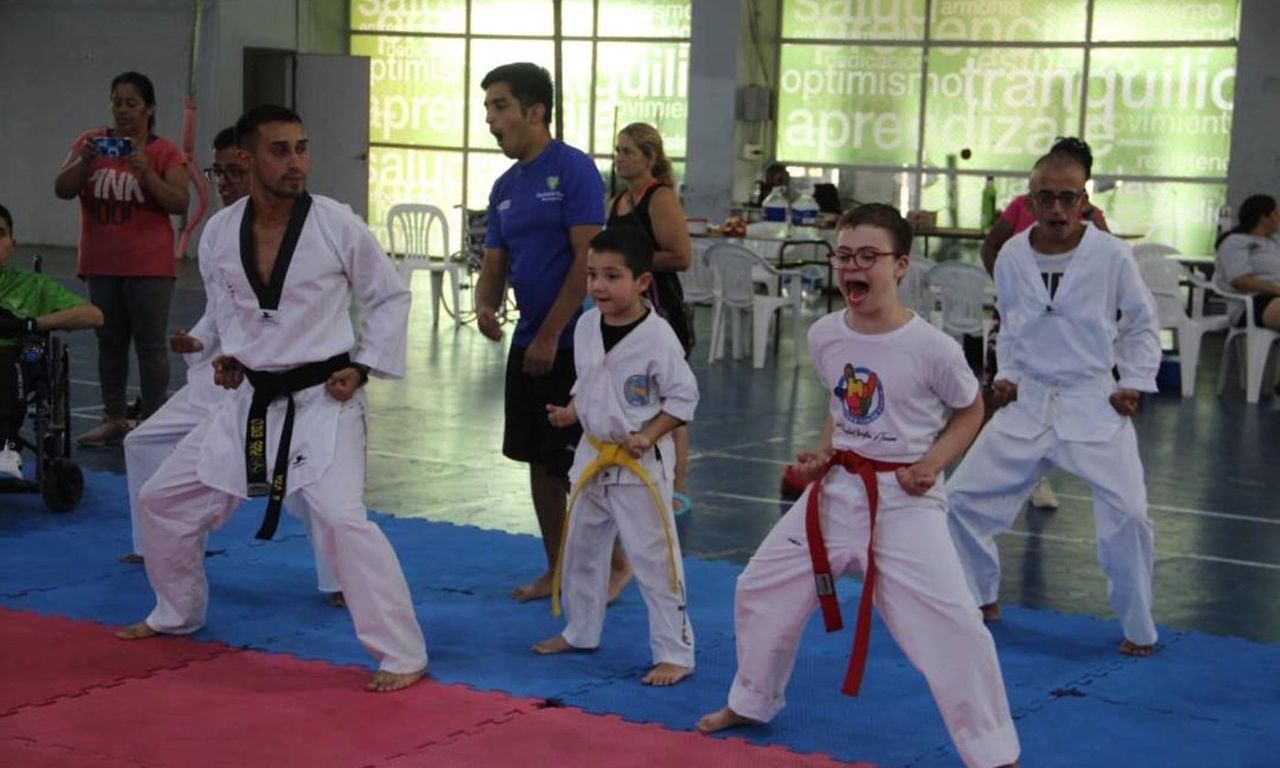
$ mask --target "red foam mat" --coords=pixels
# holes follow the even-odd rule
[[[376,694],[362,690],[369,671],[254,652],[239,652],[66,698],[45,706],[27,707],[0,719],[0,765],[24,765],[17,750],[42,747],[85,756],[82,760],[49,765],[94,765],[94,754],[151,766],[217,767],[276,766],[366,766],[379,764],[480,725],[534,708],[535,702],[426,681],[400,693]]]
[[[711,766],[718,768],[874,768],[866,763],[843,763],[822,755],[802,755],[777,747],[760,747],[735,738],[714,738],[687,731],[673,731],[656,725],[625,722],[618,717],[594,715],[570,708],[544,708],[462,734],[449,742],[431,745],[420,752],[398,758],[389,764],[396,767],[427,766],[434,768],[496,768],[553,766],[557,768],[637,768]]]
[[[0,765],[28,768],[128,768],[166,766],[193,768],[433,766],[467,768],[563,768],[695,766],[817,768],[844,765],[824,756],[795,754],[778,747],[759,747],[740,740],[712,738],[565,708],[539,708],[539,701],[426,681],[400,693],[374,694],[362,690],[370,671],[174,638],[120,641],[103,625],[0,609]]]
[[[0,608],[0,716],[21,706],[44,703],[62,696],[76,695],[91,687],[117,684],[121,679],[137,677],[236,651],[223,645],[197,642],[181,638],[165,638],[160,641],[124,641],[114,637],[114,629],[99,624]]]

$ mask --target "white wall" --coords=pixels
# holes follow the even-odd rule
[[[53,193],[53,180],[76,134],[110,122],[108,99],[110,80],[122,71],[137,70],[151,78],[157,91],[157,134],[181,144],[182,116],[188,81],[195,0],[0,0],[0,146],[5,148],[5,169],[0,175],[0,201],[13,211],[18,240],[31,244],[75,245],[78,231],[78,208],[76,202],[58,200]],[[214,134],[241,113],[243,47],[264,47],[323,52],[345,52],[345,3],[341,0],[205,0],[199,52],[196,148],[199,163],[207,163]]]
[[[1280,57],[1275,54],[1274,47],[1280,36],[1280,4],[1273,0],[1243,0],[1242,6],[1227,199],[1234,212],[1249,195],[1264,194],[1280,197]]]
[[[78,203],[55,198],[52,183],[73,139],[82,131],[111,122],[108,100],[111,78],[132,69],[150,76],[157,91],[157,132],[175,138],[180,131],[191,20],[190,5],[159,0],[143,2],[0,0],[0,137],[6,168],[0,178],[0,199],[14,213],[17,238],[22,242],[73,245],[77,239]]]

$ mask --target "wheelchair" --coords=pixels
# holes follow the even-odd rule
[[[40,492],[47,510],[57,513],[70,512],[77,507],[83,494],[84,483],[82,470],[71,459],[69,350],[62,340],[49,332],[36,332],[23,337],[18,359],[19,375],[18,418],[29,417],[29,430],[20,430],[16,440],[19,452],[28,451],[35,455],[35,475],[33,480],[0,479],[0,492]]]

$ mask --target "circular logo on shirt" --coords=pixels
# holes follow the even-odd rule
[[[882,413],[884,406],[884,395],[882,383],[876,373],[865,367],[857,367],[847,363],[833,391],[835,396],[840,402],[845,419],[855,424],[867,424],[877,419]]]
[[[627,403],[634,406],[640,406],[647,405],[650,399],[649,386],[649,381],[647,375],[640,374],[631,376],[625,381],[624,388],[624,397]]]

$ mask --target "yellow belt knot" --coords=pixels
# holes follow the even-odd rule
[[[666,538],[669,582],[673,594],[680,595],[680,586],[676,568],[674,535],[665,502],[655,483],[639,460],[628,453],[621,443],[603,443],[590,435],[586,435],[587,442],[598,451],[596,458],[584,468],[572,491],[562,528],[560,544],[553,572],[551,592],[552,613],[555,617],[561,615],[560,592],[563,563],[572,511],[578,496],[582,489],[601,472],[610,467],[620,467],[633,473],[642,481],[649,491]]]

